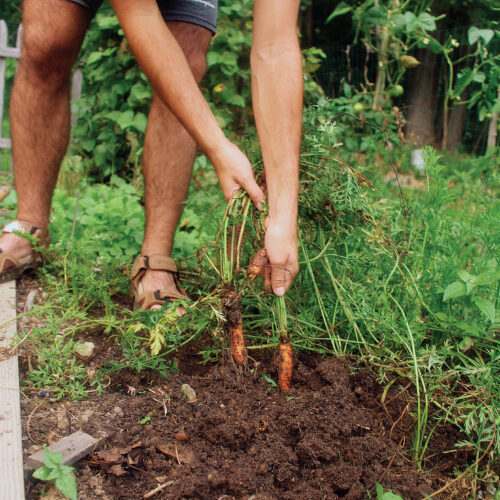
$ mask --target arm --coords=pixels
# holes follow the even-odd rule
[[[254,30],[251,56],[253,108],[263,155],[269,201],[269,216],[266,222],[266,234],[265,243],[271,266],[264,277],[267,289],[271,284],[276,295],[283,295],[298,271],[297,227],[298,178],[302,120],[303,79],[301,55],[297,34],[297,18],[300,0],[255,0],[254,9]]]
[[[244,188],[255,203],[260,203],[264,198],[262,191],[255,182],[250,163],[243,153],[225,137],[197,84],[182,50],[165,23],[155,0],[111,0],[112,5],[138,62],[158,94],[192,136],[214,166],[226,199],[231,198],[240,187]]]

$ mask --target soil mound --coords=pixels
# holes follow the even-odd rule
[[[408,446],[411,441],[412,423],[401,382],[393,384],[384,404],[380,404],[382,389],[368,372],[351,376],[343,360],[312,357],[301,359],[295,371],[294,386],[290,392],[282,394],[261,376],[264,371],[274,376],[271,361],[264,361],[240,377],[230,363],[209,367],[180,362],[180,372],[167,379],[159,378],[157,374],[124,371],[114,374],[110,385],[99,399],[65,403],[64,410],[72,422],[61,435],[80,427],[94,436],[107,435],[104,445],[80,466],[78,476],[79,499],[138,499],[159,485],[169,483],[152,498],[239,499],[365,499],[370,491],[373,499],[376,481],[406,499],[419,499],[432,492],[436,486],[431,478],[418,473],[410,460]],[[62,419],[59,411],[42,406],[31,418],[31,436],[43,441],[48,429],[56,429]],[[196,394],[188,399],[181,389],[182,384],[189,384]]]

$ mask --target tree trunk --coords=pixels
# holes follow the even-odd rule
[[[488,135],[487,148],[494,147],[496,146],[496,143],[498,130],[499,112],[497,111],[493,111],[489,126]],[[500,99],[500,86],[498,92],[498,99]]]
[[[467,109],[467,104],[458,102],[454,105],[449,114],[447,135],[445,147],[449,152],[457,153],[460,146],[466,119]],[[463,93],[461,97],[462,101],[467,101],[470,94],[468,87]]]
[[[436,146],[436,141],[434,125],[434,120],[437,97],[437,87],[438,82],[437,73],[439,67],[437,55],[430,51],[422,49],[418,51],[416,57],[421,63],[418,67],[412,70],[413,74],[410,92],[410,98],[408,115],[406,129],[406,136],[415,146],[430,145]]]

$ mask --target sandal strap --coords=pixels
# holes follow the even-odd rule
[[[0,272],[2,272],[7,269],[6,268],[5,266],[7,262],[10,262],[14,265],[10,267],[12,267],[16,268],[22,265],[22,264],[18,259],[8,252],[4,251],[0,249]]]
[[[173,259],[167,255],[157,254],[153,254],[149,256],[140,254],[135,260],[132,267],[130,279],[134,280],[142,274],[148,269],[162,271],[171,272],[175,274],[178,272],[177,267]]]
[[[16,220],[11,222],[4,227],[2,231],[4,233],[25,233],[30,235],[39,240],[41,245],[48,246],[49,242],[49,234],[47,229],[43,229],[33,225],[29,222],[25,221]]]
[[[172,292],[165,290],[157,290],[155,291],[146,291],[142,293],[140,297],[138,297],[137,304],[140,308],[146,311],[150,309],[154,305],[158,305],[163,306],[166,301],[174,299],[187,299],[187,296],[180,293]]]

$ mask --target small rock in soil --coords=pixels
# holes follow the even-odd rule
[[[24,310],[25,313],[31,311],[35,303],[35,300],[37,295],[37,291],[38,290],[34,289],[28,293],[25,303]]]
[[[89,342],[84,342],[76,345],[75,349],[75,353],[81,358],[85,360],[92,358],[95,352],[95,345],[93,342],[87,341]]]
[[[66,412],[61,408],[57,413],[57,428],[63,432],[68,430],[70,425]]]
[[[124,415],[123,409],[117,406],[113,409],[113,412],[119,417],[123,417]]]
[[[181,386],[181,390],[186,397],[187,399],[190,403],[198,401],[197,400],[197,398],[196,393],[193,388],[189,385],[188,384],[184,384]]]

